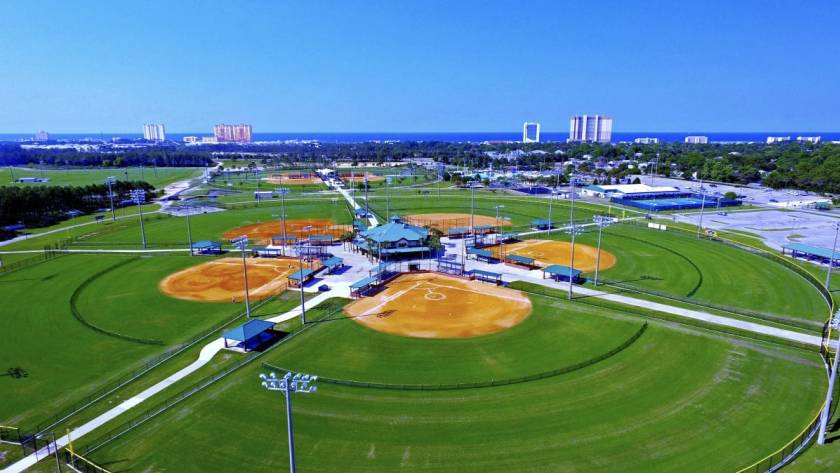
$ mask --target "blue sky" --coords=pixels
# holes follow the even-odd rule
[[[6,3],[0,16],[0,132],[139,132],[143,122],[164,122],[170,132],[209,132],[216,122],[249,122],[256,132],[475,131],[517,131],[525,120],[541,121],[544,131],[566,131],[571,114],[599,113],[613,116],[615,131],[840,131],[840,8],[836,1],[545,1],[372,1],[148,1],[140,2],[39,1]]]

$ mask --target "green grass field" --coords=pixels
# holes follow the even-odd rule
[[[810,420],[820,402],[825,381],[818,358],[813,354],[654,323],[634,344],[607,360],[564,375],[514,385],[450,391],[408,391],[341,386],[321,381],[318,393],[294,397],[296,445],[299,471],[734,471],[770,453]],[[409,379],[409,370],[424,382],[447,382],[456,379],[491,379],[559,365],[611,347],[639,326],[640,321],[612,310],[592,310],[573,303],[536,296],[534,315],[517,328],[495,335],[465,340],[411,340],[371,332],[343,319],[316,324],[266,356],[269,363],[336,377],[397,382]],[[256,375],[264,369],[252,364],[92,454],[94,460],[110,468],[131,471],[230,471],[248,463],[249,471],[272,471],[285,468],[287,457],[281,395],[262,390]],[[534,343],[512,342],[514,336],[536,336]]]
[[[93,184],[102,184],[108,176],[115,176],[118,180],[139,181],[148,182],[156,188],[161,189],[170,183],[195,177],[200,176],[203,168],[178,167],[174,168],[135,167],[127,168],[79,168],[53,169],[49,168],[42,170],[36,168],[16,167],[11,170],[7,167],[0,169],[0,185],[33,186],[51,186],[68,185],[79,186]],[[12,175],[16,179],[23,177],[49,177],[49,183],[25,184],[14,182]]]
[[[170,256],[152,257],[82,255],[63,257],[0,277],[0,298],[3,302],[3,329],[0,333],[0,369],[21,368],[29,374],[26,378],[0,377],[0,424],[19,426],[28,431],[36,424],[82,399],[99,388],[119,378],[170,348],[206,332],[215,325],[243,311],[242,304],[190,302],[171,298],[159,292],[158,282],[168,274],[203,261],[197,258]],[[76,308],[87,322],[112,334],[103,334],[79,322],[71,312],[71,301],[76,291]],[[296,298],[291,293],[274,307],[278,313],[296,304]],[[117,337],[113,333],[162,343],[148,344]],[[110,272],[100,273],[116,266],[121,265]]]

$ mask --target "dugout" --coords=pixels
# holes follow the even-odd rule
[[[510,254],[505,256],[505,261],[511,263],[529,268],[529,269],[533,269],[537,267],[534,259],[529,257],[514,254]]]
[[[299,287],[303,284],[313,279],[315,272],[312,270],[307,268],[303,268],[288,276],[289,285],[293,287]]]
[[[466,250],[467,256],[473,256],[476,260],[483,261],[489,263],[493,263],[498,261],[490,251],[482,249],[476,248],[470,248]]]
[[[201,255],[217,255],[222,253],[222,248],[221,243],[213,241],[205,240],[195,242],[191,245],[190,250],[190,254],[192,255],[196,254]]]
[[[463,238],[471,234],[469,227],[452,227],[447,230],[447,236],[450,238]]]
[[[502,278],[502,274],[483,270],[473,269],[470,273],[473,279],[485,282],[489,282],[497,285],[501,285],[503,283]]]
[[[480,235],[482,234],[495,233],[496,231],[496,226],[492,225],[475,225],[474,228],[475,233]]]
[[[369,276],[357,281],[350,286],[351,297],[358,298],[363,296],[372,289],[372,286],[376,283],[377,279]]]
[[[464,273],[464,264],[459,261],[450,259],[440,258],[436,260],[437,266],[437,271],[443,273],[456,275],[461,277]]]
[[[228,331],[223,334],[224,347],[227,349],[234,349],[247,352],[260,349],[273,341],[279,334],[273,330],[275,323],[268,321],[255,319],[247,322],[235,328]]]
[[[256,257],[277,257],[281,256],[281,250],[277,248],[260,247],[256,247],[252,249],[252,255]]]
[[[281,246],[292,245],[297,242],[297,237],[289,235],[285,236],[280,235],[271,237],[271,246]]]
[[[535,219],[531,221],[531,227],[537,230],[548,230],[554,228],[551,220],[545,219]]]
[[[311,235],[308,239],[308,243],[311,245],[331,245],[335,243],[335,237],[331,235]]]
[[[342,258],[333,256],[323,260],[322,264],[327,274],[330,274],[335,271],[339,269],[344,267],[344,263]]]
[[[556,281],[564,281],[568,282],[570,280],[575,283],[580,283],[584,281],[581,271],[562,265],[551,265],[543,269],[543,278],[548,277]]]

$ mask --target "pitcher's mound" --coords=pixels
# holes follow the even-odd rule
[[[163,279],[159,285],[162,292],[172,297],[188,300],[219,302],[240,302],[244,300],[244,287],[243,266],[241,258],[221,258],[182,270]],[[252,301],[266,298],[284,291],[287,287],[287,276],[298,270],[299,266],[297,260],[289,259],[265,259],[247,258],[247,265],[249,296]]]
[[[357,300],[345,307],[345,313],[355,321],[372,329],[395,335],[424,338],[464,338],[496,333],[512,327],[528,317],[531,312],[531,301],[519,291],[484,283],[430,273],[403,275],[388,284],[386,289],[374,296]]]
[[[513,254],[533,258],[538,265],[543,266],[556,265],[571,266],[571,246],[569,242],[549,240],[526,240],[521,242],[504,245],[504,251],[507,256]],[[597,258],[597,248],[587,245],[575,243],[575,254],[574,268],[586,272],[591,272],[595,270]],[[599,269],[604,270],[613,266],[616,262],[616,257],[602,248]],[[491,250],[495,257],[499,257],[501,246],[495,246]]]

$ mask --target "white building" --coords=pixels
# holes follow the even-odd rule
[[[584,115],[571,117],[570,124],[569,142],[587,142],[610,143],[612,130],[613,120],[609,117],[597,115]]]
[[[674,187],[655,186],[651,186],[644,184],[627,184],[623,185],[591,185],[584,188],[580,191],[583,195],[603,198],[630,196],[641,194],[649,195],[653,196],[658,195],[666,195],[678,192],[680,190]]]
[[[771,144],[782,143],[791,141],[791,137],[789,136],[768,136],[766,140],[766,144]]]
[[[522,143],[536,143],[540,142],[540,124],[535,122],[525,122],[523,125],[523,134]]]
[[[686,136],[684,139],[684,143],[689,144],[708,144],[709,141],[708,136],[693,135],[695,136]]]
[[[200,141],[200,138],[196,136],[184,136],[182,139],[183,142],[188,144],[192,144],[196,143]]]
[[[45,131],[41,130],[34,134],[33,141],[40,142],[50,141],[49,140],[49,134]]]
[[[165,128],[163,124],[145,124],[143,128],[143,135],[145,140],[150,141],[165,141]]]
[[[659,139],[654,137],[642,137],[638,138],[635,138],[634,141],[635,144],[657,144],[659,143]]]
[[[821,142],[821,136],[798,136],[797,139],[798,142],[805,142],[810,143],[817,144]]]

